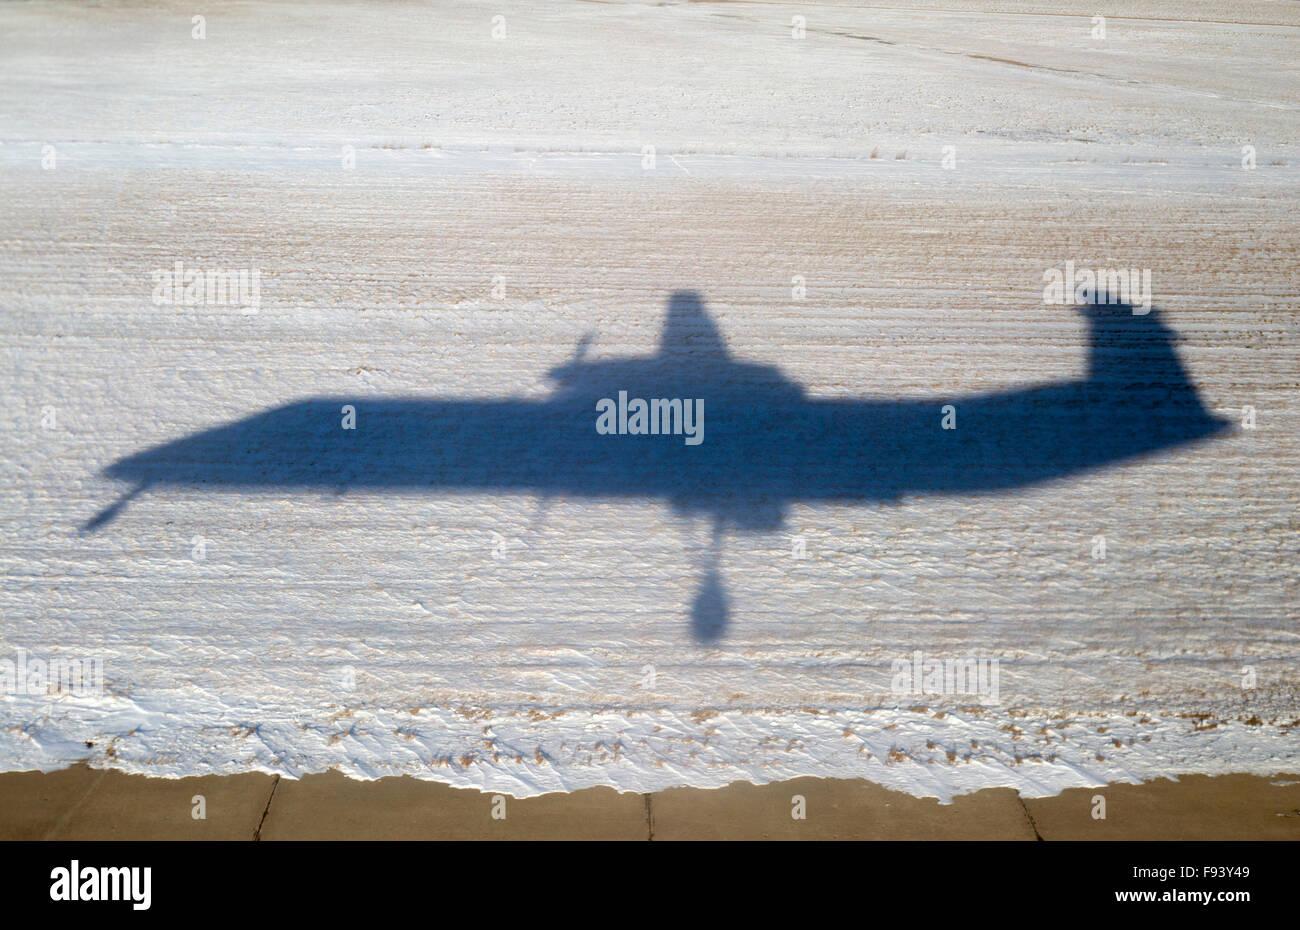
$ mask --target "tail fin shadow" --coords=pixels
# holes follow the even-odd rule
[[[1122,302],[1106,303],[1099,300],[1078,308],[1089,324],[1086,387],[1100,396],[1123,392],[1132,401],[1158,404],[1165,415],[1183,420],[1215,420],[1204,406],[1194,383],[1175,350],[1177,334],[1164,324],[1160,311],[1154,308],[1141,312]]]

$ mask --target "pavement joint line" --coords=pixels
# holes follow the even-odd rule
[[[74,815],[78,813],[88,799],[108,773],[109,769],[97,769],[97,774],[89,786],[76,803],[69,808],[45,833],[44,839],[48,840],[58,832]]]
[[[1043,842],[1044,838],[1039,832],[1037,828],[1036,823],[1021,794],[1018,791],[1016,794],[1017,800],[1025,814],[1029,824],[1034,833],[1036,841]]]
[[[281,774],[275,774],[268,799],[261,818],[257,827],[254,832],[253,841],[260,842],[260,835],[264,824],[268,814],[281,777]]]

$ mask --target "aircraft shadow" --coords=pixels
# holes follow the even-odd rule
[[[1210,437],[1228,425],[1205,411],[1156,309],[1142,316],[1123,303],[1080,307],[1088,322],[1088,370],[1085,378],[996,392],[959,395],[957,385],[931,399],[813,398],[775,367],[746,362],[731,355],[697,294],[682,290],[671,297],[660,347],[653,357],[587,361],[579,354],[550,372],[557,390],[545,400],[501,399],[318,397],[286,404],[131,455],[105,468],[106,476],[131,483],[133,489],[83,527],[92,531],[110,522],[130,499],[156,485],[254,490],[362,488],[424,493],[523,493],[601,498],[663,498],[680,513],[710,517],[716,527],[763,532],[781,527],[788,505],[795,502],[896,500],[906,495],[998,493],[1049,481]],[[597,431],[598,400],[617,402],[622,391],[627,398],[703,400],[702,441],[691,444],[681,417],[664,414],[664,435],[605,435]],[[697,639],[714,640],[725,625],[725,591],[711,567],[693,619]],[[956,429],[943,429],[944,405],[953,405]],[[343,429],[345,404],[355,408],[355,429]]]

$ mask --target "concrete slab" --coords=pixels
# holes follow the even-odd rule
[[[96,785],[108,773],[91,769],[84,765],[76,765],[64,770],[47,773],[35,771],[0,774],[0,840],[42,840],[58,825],[75,817],[80,806]]]
[[[44,836],[51,840],[253,840],[264,813],[275,779],[259,772],[230,776],[206,776],[177,779],[161,779],[105,771],[71,817],[64,818]]]
[[[1300,840],[1300,775],[1254,776],[1184,776],[1180,779],[1067,791],[1057,797],[1022,801],[1012,789],[987,789],[944,806],[859,781],[804,778],[766,786],[738,783],[718,790],[674,789],[647,796],[601,788],[521,800],[503,796],[505,818],[495,795],[407,778],[355,781],[337,773],[278,780],[260,774],[168,780],[96,770],[80,765],[60,772],[0,773],[0,840],[203,839],[251,839],[260,832],[260,839],[816,839],[1035,839],[1035,831],[1045,839],[1189,840],[1262,839]],[[1094,796],[1106,797],[1106,820],[1093,820]],[[206,819],[193,819],[194,796],[204,796]],[[801,796],[805,819],[792,818],[796,796]]]
[[[1206,776],[1186,775],[1175,781],[1166,778],[1139,785],[1114,785],[1092,789],[1070,789],[1055,797],[1024,801],[1039,834],[1049,840],[1300,840],[1300,775],[1281,775],[1266,777],[1243,775]],[[1105,798],[1105,819],[1093,819],[1094,797]]]
[[[772,839],[793,840],[961,840],[1035,840],[1035,836],[1016,792],[1011,789],[989,789],[958,798],[952,806],[941,806],[935,799],[919,799],[858,780],[803,778],[761,786],[738,782],[719,790],[673,789],[653,794],[651,803],[654,840]],[[803,798],[805,819],[795,819],[796,795]]]
[[[271,775],[251,774],[164,779],[99,770],[82,765],[51,773],[10,773],[0,776],[0,839],[93,840],[252,840],[263,815],[274,779]],[[202,820],[192,816],[199,806],[194,799],[202,796]]]
[[[281,779],[260,835],[263,840],[416,840],[453,839],[474,840],[579,839],[644,840],[648,838],[647,814],[644,796],[604,788],[518,799],[404,777],[362,782],[331,772],[295,780]]]

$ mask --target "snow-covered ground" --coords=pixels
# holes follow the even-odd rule
[[[0,696],[0,770],[55,769],[79,760],[155,775],[248,771],[404,774],[525,795],[603,784],[633,790],[819,775],[862,778],[941,799],[992,784],[1042,796],[1072,786],[1190,773],[1300,770],[1300,621],[1297,608],[1300,346],[1300,5],[1285,2],[1107,4],[1104,35],[1068,3],[864,4],[513,2],[213,5],[196,39],[193,4],[95,6],[39,2],[0,5],[0,468],[0,665],[68,658],[103,661],[103,693],[53,695],[11,681]],[[790,505],[779,524],[721,529],[658,498],[347,487],[148,488],[90,532],[81,528],[131,488],[101,473],[118,459],[298,400],[325,396],[365,406],[393,396],[545,400],[556,386],[548,376],[591,333],[585,362],[653,355],[672,294],[697,291],[737,360],[776,366],[813,399],[933,400],[935,411],[968,395],[1082,378],[1088,357],[1081,316],[1043,301],[1043,272],[1066,264],[1150,269],[1154,302],[1204,406],[1235,427],[1204,441],[1005,492]],[[258,309],[155,304],[153,272],[186,267],[258,271]],[[899,694],[894,662],[922,658],[997,660],[999,694]],[[731,607],[719,636],[697,636],[692,605],[713,561]]]

